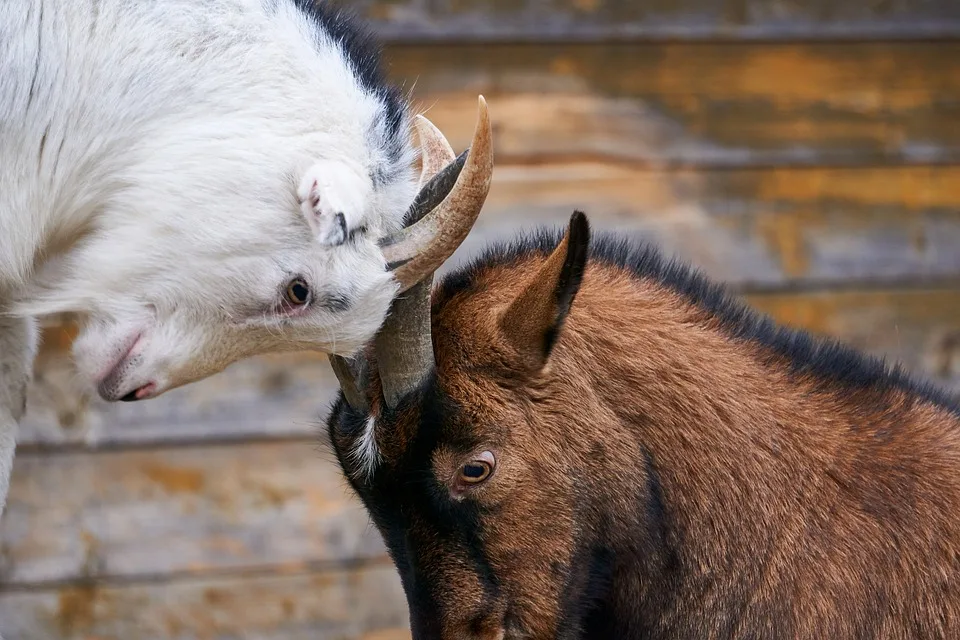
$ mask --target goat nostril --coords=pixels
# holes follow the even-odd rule
[[[122,397],[120,400],[124,402],[130,402],[139,400],[137,393],[138,390],[134,390]]]

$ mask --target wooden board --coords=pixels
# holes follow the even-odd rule
[[[960,42],[745,44],[660,42],[610,45],[396,45],[387,49],[394,79],[403,80],[459,150],[470,142],[478,92],[487,94],[495,122],[498,166],[488,204],[473,233],[443,271],[473,255],[485,244],[537,224],[563,224],[576,207],[587,212],[596,228],[641,234],[721,280],[748,291],[871,290],[865,299],[837,304],[877,329],[863,347],[877,354],[902,353],[909,365],[934,375],[938,370],[917,354],[941,354],[917,332],[905,343],[896,334],[904,328],[881,318],[912,286],[948,285],[960,278],[960,163],[955,164],[960,150]],[[63,334],[40,361],[21,440],[22,446],[147,446],[152,443],[305,437],[325,412],[337,386],[322,354],[303,354],[258,358],[235,365],[222,374],[145,403],[105,405],[80,388],[64,354],[70,334]],[[955,313],[933,310],[923,325],[949,335]],[[919,293],[934,309],[948,295],[941,290]],[[801,312],[811,304],[806,296],[787,298]],[[873,298],[876,289],[896,291],[894,298]]]
[[[48,446],[79,444],[95,447],[109,447],[116,444],[145,445],[160,441],[232,440],[252,438],[303,438],[318,433],[319,422],[325,416],[338,388],[325,355],[311,352],[258,357],[234,364],[225,371],[203,381],[174,390],[154,400],[138,403],[105,403],[79,379],[68,355],[70,331],[52,326],[46,333],[48,339],[67,334],[59,343],[50,344],[37,362],[35,379],[29,390],[28,413],[21,426],[19,443],[22,450],[37,444]]]
[[[244,438],[313,437],[337,386],[323,356],[302,354],[250,360],[236,365],[224,373],[146,402],[133,404],[107,404],[64,386],[56,387],[35,385],[31,392],[28,416],[23,426],[21,452],[27,452],[41,443],[46,447],[78,445],[95,446],[143,446],[157,442],[194,442]],[[843,339],[868,352],[900,360],[910,369],[929,376],[960,391],[960,285],[938,289],[915,288],[752,294],[749,301],[778,320]],[[16,462],[17,473],[31,474],[23,468],[30,458],[21,455]],[[50,357],[68,372],[64,354]],[[62,427],[57,415],[70,415],[70,423]],[[49,499],[57,503],[65,499],[51,495]],[[65,372],[59,380],[70,379]],[[14,494],[25,490],[14,487]]]
[[[951,42],[754,44],[680,43],[573,45],[496,45],[392,46],[387,51],[391,79],[412,91],[415,101],[447,135],[457,150],[469,145],[475,120],[476,96],[481,92],[488,100],[495,128],[497,163],[538,163],[592,158],[637,163],[736,167],[765,165],[847,165],[957,162],[960,157],[960,40]]]
[[[350,599],[335,587],[319,593],[310,585],[317,575],[328,576],[326,568],[383,559],[382,545],[314,440],[279,443],[256,442],[226,446],[165,447],[153,450],[24,454],[17,458],[8,510],[0,524],[0,624],[7,637],[74,637],[135,638],[170,637],[174,628],[184,637],[307,637],[360,637],[352,629],[338,636],[341,605],[331,606],[325,598]],[[960,386],[960,290],[884,290],[793,294],[750,294],[749,302],[784,322],[847,338],[856,345],[893,353]],[[378,602],[381,597],[368,594],[395,579],[391,569],[382,578],[355,587],[363,602]],[[379,607],[403,608],[398,591]],[[352,608],[350,626],[366,614]],[[337,584],[357,585],[354,577],[333,580]],[[208,603],[210,588],[220,595]],[[294,616],[277,613],[290,610],[301,612]],[[81,586],[92,579],[97,588]],[[236,630],[241,621],[248,630]]]
[[[166,575],[185,577],[240,570],[301,571],[385,557],[382,540],[353,496],[320,438],[281,443],[255,442],[241,445],[158,448],[148,450],[36,455],[17,455],[6,512],[0,522],[0,587],[7,588],[92,579],[141,579]]]
[[[450,269],[467,260],[492,240],[510,238],[520,230],[543,224],[563,225],[576,208],[586,212],[597,231],[616,231],[654,242],[709,274],[712,278],[743,289],[848,286],[852,284],[960,277],[960,167],[822,168],[759,170],[657,170],[586,162],[532,167],[502,166],[495,171],[494,186],[472,233],[445,268]]]
[[[842,38],[892,38],[945,36],[960,34],[960,8],[951,0],[899,0],[895,2],[856,0],[840,3],[823,0],[792,2],[773,0],[656,0],[644,2],[632,0],[343,0],[339,4],[358,10],[372,22],[381,36],[391,40],[407,41],[438,40],[574,40],[644,38],[699,39]]]
[[[0,633],[8,640],[404,640],[409,640],[406,604],[398,577],[391,565],[379,564],[341,571],[308,572],[293,574],[257,574],[155,582],[147,581],[85,585],[66,585],[35,590],[0,592]]]
[[[487,206],[475,230],[443,271],[454,267],[489,242],[537,224],[563,224],[576,207],[587,212],[596,228],[641,234],[721,280],[750,291],[770,291],[893,288],[906,294],[911,286],[955,282],[960,273],[960,165],[952,165],[960,151],[960,42],[739,44],[661,42],[611,45],[394,45],[387,50],[393,78],[404,81],[459,150],[470,142],[478,92],[487,94],[495,122],[498,169]],[[155,442],[305,437],[324,414],[337,386],[322,354],[301,354],[258,358],[234,365],[222,374],[146,403],[105,405],[81,388],[64,354],[70,335],[53,340],[39,364],[21,445],[145,446]],[[874,353],[904,353],[912,367],[935,374],[916,354],[935,352],[936,346],[895,340],[899,327],[879,320],[877,335],[863,345]],[[843,307],[872,323],[891,301],[870,298],[863,308]],[[951,331],[950,312],[928,319],[942,333]],[[944,293],[923,292],[935,307]],[[801,310],[808,304],[802,297],[789,299]]]
[[[850,345],[904,364],[907,370],[925,374],[941,386],[960,395],[960,286],[941,290],[928,289],[824,292],[799,295],[781,294],[755,294],[747,296],[748,301],[756,308],[787,325],[807,329],[821,335],[839,336]]]

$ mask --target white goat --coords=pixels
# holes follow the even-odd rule
[[[240,358],[272,351],[309,349],[347,355],[372,338],[404,282],[389,271],[382,236],[398,230],[417,189],[409,116],[403,99],[381,79],[377,47],[333,10],[309,0],[5,0],[0,6],[0,514],[6,497],[16,435],[36,343],[32,317],[70,311],[82,320],[73,353],[80,371],[108,401],[149,398],[217,372]],[[397,245],[410,251],[409,235]]]

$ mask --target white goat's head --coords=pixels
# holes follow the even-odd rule
[[[239,359],[268,352],[311,349],[346,356],[371,339],[386,317],[393,299],[447,259],[467,235],[485,199],[493,172],[490,124],[483,98],[472,150],[449,167],[439,199],[436,179],[427,189],[423,179],[432,177],[444,138],[424,117],[417,118],[423,168],[419,198],[412,160],[409,176],[368,187],[365,219],[372,225],[386,219],[387,229],[346,231],[337,242],[324,237],[309,191],[293,177],[286,182],[258,177],[256,169],[271,163],[270,149],[257,149],[256,160],[236,158],[235,173],[224,172],[224,156],[218,157],[217,180],[229,173],[231,184],[203,185],[204,172],[198,168],[169,177],[169,198],[154,209],[142,202],[128,204],[138,214],[127,221],[114,217],[108,228],[86,230],[87,235],[60,263],[52,262],[41,275],[42,291],[34,291],[20,310],[34,315],[71,311],[80,317],[81,329],[73,350],[80,371],[97,385],[98,393],[106,400],[141,400],[214,374]],[[389,229],[389,220],[403,221],[403,213],[432,189],[435,206],[427,217],[404,229]],[[169,173],[158,165],[148,192],[156,193]],[[123,198],[138,198],[142,189],[120,190]],[[203,220],[191,219],[192,211],[210,212]],[[205,197],[230,200],[212,207]],[[345,194],[364,190],[355,184]],[[196,182],[184,184],[184,173]]]

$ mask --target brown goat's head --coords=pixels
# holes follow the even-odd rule
[[[423,382],[393,403],[387,400],[380,380],[384,367],[372,349],[367,353],[364,398],[356,408],[341,399],[330,418],[330,437],[344,471],[386,541],[407,591],[415,638],[451,638],[556,637],[560,628],[576,629],[584,622],[574,619],[608,579],[608,557],[592,544],[591,530],[606,526],[597,516],[607,510],[591,502],[603,477],[604,453],[592,445],[596,440],[585,436],[606,409],[594,401],[589,383],[563,353],[576,346],[578,336],[562,331],[585,271],[590,231],[584,215],[574,214],[566,235],[553,251],[485,275],[498,280],[495,287],[480,282],[470,291],[445,299],[442,288],[434,301],[433,327],[436,367],[428,367]],[[635,460],[638,476],[644,474],[644,460]]]
[[[626,242],[591,239],[586,217],[576,213],[563,237],[547,233],[498,250],[444,280],[431,296],[428,279],[395,302],[394,313],[354,367],[334,362],[345,392],[329,417],[329,435],[340,465],[386,542],[406,590],[415,640],[760,637],[960,637],[960,589],[956,588],[960,500],[960,403],[860,353],[773,325],[694,272]]]

